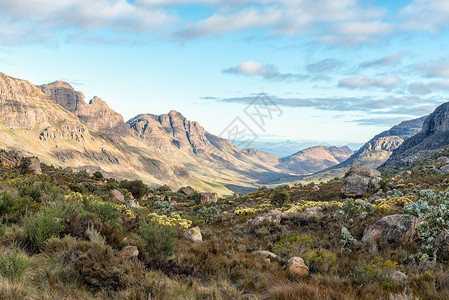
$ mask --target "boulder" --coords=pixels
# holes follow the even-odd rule
[[[305,264],[303,259],[299,257],[293,257],[289,259],[286,264],[286,269],[291,272],[300,276],[304,276],[308,274],[309,269],[308,268]]]
[[[129,246],[125,246],[118,254],[119,257],[123,259],[131,259],[135,257],[138,257],[139,253],[139,251],[137,247],[128,245]]]
[[[347,197],[354,197],[361,196],[365,194],[377,191],[380,187],[381,178],[381,174],[376,170],[364,167],[355,167],[350,169],[344,180],[344,185],[342,189],[342,193]]]
[[[419,224],[419,219],[402,214],[384,216],[383,218],[370,225],[365,230],[361,241],[374,246],[384,246],[387,244],[409,243],[417,238],[417,227]]]
[[[140,207],[139,203],[137,203],[139,202],[133,199],[129,199],[131,200],[126,200],[126,206],[129,208],[136,208]]]
[[[183,194],[188,197],[193,195],[195,191],[194,190],[191,186],[186,186],[188,187],[182,187],[178,190],[178,194],[179,193]]]
[[[113,190],[111,190],[110,193],[111,197],[115,200],[119,202],[123,202],[125,201],[125,197],[124,196],[119,190],[115,189]]]
[[[218,197],[217,193],[201,193],[200,198],[201,204],[206,204],[212,201],[216,202],[218,201]]]
[[[193,228],[191,228],[185,231],[184,236],[187,239],[195,243],[201,242],[203,241],[201,231],[199,227],[197,226]]]
[[[397,283],[399,282],[406,281],[408,278],[409,277],[405,274],[399,271],[389,271],[384,275],[391,278],[393,282]]]
[[[444,173],[449,173],[449,164],[445,164],[447,165],[442,166],[440,169],[441,172]]]
[[[21,172],[24,174],[30,174],[28,173],[37,174],[42,174],[41,164],[39,159],[36,157],[25,157],[27,158],[23,158],[21,165]]]
[[[270,211],[272,212],[265,213],[259,216],[257,216],[253,219],[249,221],[249,225],[252,227],[258,226],[260,224],[265,221],[276,224],[280,224],[281,223],[281,219],[287,215],[285,214],[280,211]]]
[[[316,192],[320,191],[320,187],[316,185],[315,184],[312,188],[313,191]]]

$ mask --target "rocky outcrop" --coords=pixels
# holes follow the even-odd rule
[[[286,264],[286,269],[292,273],[298,275],[302,277],[303,276],[307,275],[309,271],[309,269],[305,264],[303,259],[299,257],[293,257],[289,259]]]
[[[113,190],[111,190],[110,193],[111,197],[115,200],[119,202],[123,202],[125,201],[125,197],[124,196],[119,190],[115,189]]]
[[[381,174],[376,170],[364,167],[353,167],[348,173],[345,177],[344,181],[344,185],[342,189],[342,193],[347,197],[354,197],[361,196],[368,193],[376,192],[380,188]]]
[[[336,147],[318,146],[305,149],[287,157],[280,159],[281,165],[287,169],[293,171],[297,174],[306,174],[318,172],[338,164],[346,160],[354,154],[352,150],[346,146],[342,147]]]
[[[75,91],[71,85],[62,81],[58,81],[40,86],[39,86],[43,93],[44,93],[64,108],[78,116],[84,123],[95,130],[106,131],[114,130],[117,131],[122,131],[126,129],[126,126],[123,117],[119,114],[111,109],[109,107],[103,100],[96,96],[90,100],[89,104],[86,103],[84,96],[81,92]]]
[[[189,229],[184,232],[184,237],[189,240],[195,243],[198,243],[203,241],[201,232],[200,227],[196,226],[197,227],[191,228]]]
[[[23,174],[42,174],[41,164],[39,159],[36,157],[24,157],[23,154],[17,151],[7,151],[2,149],[0,152],[0,164],[8,168],[20,168],[20,172]]]
[[[193,195],[195,191],[191,186],[186,186],[188,187],[181,187],[178,191],[178,193],[180,193],[188,197],[192,196]]]
[[[218,202],[218,197],[217,193],[201,193],[200,196],[200,200],[201,204],[206,204],[210,202]]]
[[[42,174],[41,164],[39,159],[36,157],[25,157],[27,158],[23,158],[21,164],[21,172],[24,174],[30,174],[28,173],[35,174]]]
[[[397,214],[384,217],[367,227],[364,231],[362,242],[375,246],[379,245],[382,246],[389,244],[408,243],[414,240],[417,236],[417,226],[419,225],[419,221],[415,218],[401,214]]]
[[[443,104],[436,108],[434,112],[425,119],[421,132],[405,141],[402,145],[395,150],[391,156],[380,168],[384,168],[403,167],[408,166],[415,162],[429,157],[436,152],[445,147],[449,146],[449,102]]]
[[[137,258],[139,254],[139,251],[137,247],[128,245],[129,246],[125,246],[118,254],[119,257],[123,259],[128,259]]]

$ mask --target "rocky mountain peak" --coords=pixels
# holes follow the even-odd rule
[[[53,100],[58,104],[69,111],[74,113],[78,110],[84,106],[87,106],[83,93],[74,90],[72,86],[66,82],[62,81],[56,81],[51,83],[38,86],[42,91],[45,94]]]
[[[436,108],[434,112],[424,121],[422,132],[429,136],[438,132],[445,132],[449,131],[449,102],[443,104]]]

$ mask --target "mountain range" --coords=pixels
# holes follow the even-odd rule
[[[208,132],[198,123],[187,120],[181,113],[174,111],[161,115],[141,114],[126,122],[120,114],[114,111],[100,97],[95,97],[86,103],[83,93],[74,90],[70,84],[62,81],[36,86],[25,80],[14,78],[0,73],[0,148],[18,150],[27,155],[37,156],[47,164],[91,172],[100,171],[115,178],[138,178],[153,186],[165,184],[175,188],[185,185],[190,185],[200,190],[217,192],[224,195],[253,189],[261,184],[268,184],[295,180],[299,176],[321,170],[346,159],[354,153],[347,147],[314,147],[283,158],[266,152],[254,149],[239,149],[228,141]]]

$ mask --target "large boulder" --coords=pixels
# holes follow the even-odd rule
[[[201,231],[199,227],[197,226],[193,228],[191,228],[189,229],[184,232],[184,237],[189,240],[195,243],[198,243],[203,241]]]
[[[201,193],[200,198],[201,204],[206,204],[212,201],[216,202],[218,201],[218,197],[217,193]]]
[[[24,174],[30,174],[28,173],[37,174],[42,174],[41,164],[39,159],[36,157],[25,157],[27,158],[23,158],[21,165],[21,172]]]
[[[408,243],[416,239],[417,235],[417,227],[420,223],[419,220],[413,217],[402,214],[384,216],[383,218],[370,225],[365,230],[361,241],[377,247],[377,245],[384,246],[388,244]]]
[[[249,226],[253,227],[257,226],[265,221],[270,223],[279,224],[281,223],[281,219],[285,217],[287,215],[279,211],[270,211],[272,212],[265,213],[261,215],[257,216],[253,219],[249,221]]]
[[[374,169],[363,167],[355,167],[350,169],[344,180],[344,185],[342,189],[342,193],[347,197],[356,197],[361,196],[365,194],[377,191],[380,188],[381,176],[380,172]]]
[[[179,193],[183,194],[188,197],[193,195],[194,193],[194,189],[190,186],[186,186],[188,187],[182,187],[178,190],[178,194]]]
[[[304,276],[308,274],[309,270],[307,266],[305,264],[303,259],[299,257],[293,257],[289,259],[286,264],[286,269],[292,273],[300,276]]]
[[[119,190],[115,189],[114,189],[110,191],[110,194],[113,199],[119,202],[123,202],[125,201],[125,197],[124,196]]]

